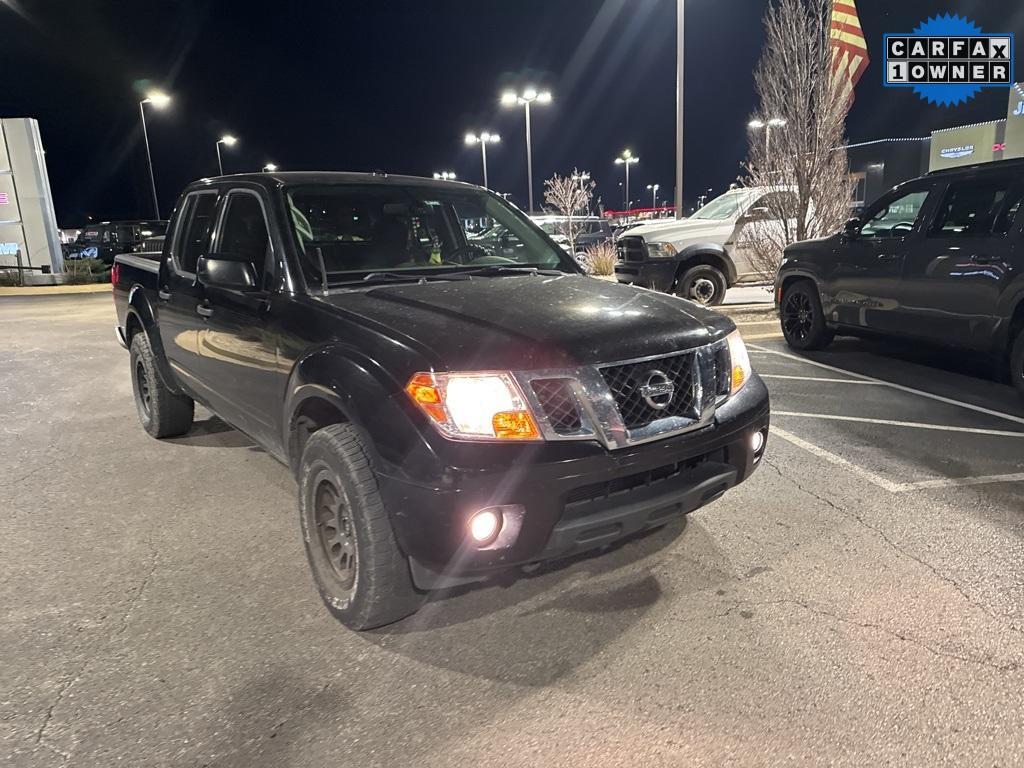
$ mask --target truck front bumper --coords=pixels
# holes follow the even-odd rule
[[[476,581],[503,569],[562,558],[603,546],[696,510],[716,499],[749,476],[762,459],[769,425],[769,393],[756,375],[740,393],[719,408],[712,427],[612,452],[594,443],[563,443],[557,446],[522,446],[521,458],[500,469],[447,467],[432,484],[414,483],[382,473],[379,485],[403,550],[409,556],[414,580],[419,588],[432,589]],[[471,518],[481,509],[500,507],[506,529],[493,544],[480,548],[469,534]],[[765,439],[756,453],[752,442],[758,432]]]
[[[665,293],[672,293],[674,288],[677,266],[677,261],[670,259],[658,261],[629,262],[621,261],[616,264],[615,273],[618,282],[631,284]]]

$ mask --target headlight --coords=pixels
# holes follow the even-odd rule
[[[747,382],[753,373],[747,349],[739,331],[737,330],[728,335],[727,339],[730,355],[731,374],[730,381],[730,395],[737,393]]]
[[[672,258],[676,256],[677,250],[671,243],[647,243],[648,256],[655,259],[660,258]]]
[[[540,440],[541,435],[524,397],[509,373],[421,373],[414,374],[405,388],[407,394],[444,435],[452,438],[474,440]]]

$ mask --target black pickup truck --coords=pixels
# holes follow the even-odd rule
[[[230,176],[196,182],[185,190],[174,211],[160,260],[118,255],[113,276],[119,340],[129,351],[137,411],[145,430],[158,439],[188,432],[197,401],[291,467],[297,479],[302,533],[315,581],[328,608],[349,627],[369,629],[415,612],[426,590],[479,580],[499,570],[534,564],[606,545],[707,504],[750,475],[764,452],[769,422],[768,392],[754,372],[732,321],[684,300],[585,276],[575,262],[522,213],[488,191],[465,184],[377,174],[285,173]],[[468,239],[461,222],[486,219],[506,229],[521,246],[508,257]]]

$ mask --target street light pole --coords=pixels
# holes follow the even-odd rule
[[[224,175],[220,145],[223,144],[230,147],[237,143],[237,138],[231,135],[227,134],[219,139],[215,144],[217,155],[219,175],[223,176]]]
[[[615,164],[625,165],[625,187],[624,191],[626,206],[626,217],[628,221],[630,200],[629,191],[629,184],[630,166],[639,162],[639,158],[632,155],[631,150],[627,149],[619,156],[614,160]]]
[[[155,178],[148,136],[144,105],[148,103],[152,104],[155,108],[162,109],[170,102],[170,97],[159,91],[151,91],[139,104],[141,121],[152,193],[155,216],[158,221],[160,217],[158,197],[155,182]]]
[[[770,164],[770,139],[772,127],[781,127],[787,125],[787,120],[780,118],[771,118],[766,121],[759,119],[753,119],[748,124],[748,128],[755,130],[765,129],[765,145],[766,149],[765,162]]]
[[[654,184],[652,185],[647,185],[647,189],[652,191],[652,208],[657,208],[657,193],[660,188],[660,184]]]
[[[684,4],[685,0],[677,0],[677,84],[676,129],[675,210],[675,217],[679,219],[683,218],[683,152],[684,130],[683,110],[684,82]]]
[[[520,95],[513,91],[507,91],[502,94],[501,101],[504,106],[508,106],[520,104],[524,106],[525,116],[526,141],[529,213],[534,211],[533,185],[532,150],[531,123],[531,104],[535,102],[546,104],[551,102],[552,98],[550,91],[539,92],[533,87],[527,87]]]
[[[487,150],[486,148],[488,143],[496,143],[500,141],[500,136],[497,134],[492,134],[488,132],[482,132],[479,136],[468,132],[465,137],[465,144],[470,145],[479,143],[481,148],[483,175],[483,184],[484,188],[489,188],[487,165]]]

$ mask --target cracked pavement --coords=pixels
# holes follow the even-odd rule
[[[2,401],[0,583],[0,766],[442,766],[896,765],[1024,765],[1024,519],[1024,483],[999,483],[892,494],[779,438],[771,439],[765,463],[750,481],[695,515],[604,554],[432,598],[417,615],[389,628],[355,635],[334,622],[317,599],[303,556],[292,481],[286,469],[200,408],[193,433],[175,441],[153,441],[138,427],[124,352],[114,343],[111,299],[101,296],[0,300]],[[777,419],[785,429],[899,482],[1006,471],[1022,461],[1019,441],[965,434],[933,436],[861,424]],[[775,409],[816,412],[830,408],[910,420],[992,426],[984,419],[903,393],[858,386],[855,399],[796,381],[769,381]],[[952,390],[1003,412],[1015,407],[995,385],[907,362],[845,341],[829,359],[833,365],[881,365],[872,375]],[[776,362],[755,354],[755,365],[769,371]]]

